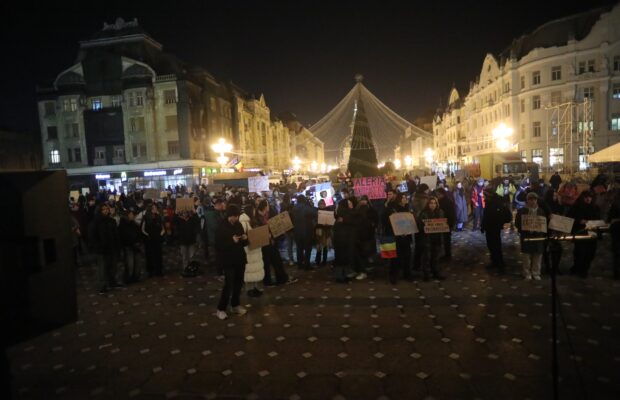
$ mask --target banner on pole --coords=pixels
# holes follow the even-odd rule
[[[390,215],[390,222],[395,236],[408,235],[418,233],[418,228],[414,217],[412,213],[408,212],[398,212]]]
[[[386,199],[385,186],[385,179],[381,176],[374,176],[376,177],[371,177],[353,178],[353,183],[355,196],[359,198],[360,196],[364,195],[368,196],[369,200],[378,199]]]

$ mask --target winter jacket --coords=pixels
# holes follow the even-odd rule
[[[176,234],[180,245],[192,245],[196,243],[196,239],[200,229],[200,224],[198,218],[194,213],[186,219],[178,215],[175,216],[174,222],[176,229]]]
[[[99,254],[104,254],[109,253],[116,254],[120,248],[120,243],[117,230],[116,222],[110,217],[105,217],[101,215],[97,215],[89,227],[89,245],[94,253]]]
[[[497,195],[493,195],[487,199],[486,208],[482,220],[482,230],[490,232],[498,232],[502,230],[504,224],[511,222],[512,218],[512,214],[501,197]]]
[[[429,197],[427,193],[421,192],[416,192],[413,197],[412,201],[411,202],[411,207],[413,212],[416,217],[423,211],[426,206],[428,202]]]
[[[313,237],[314,227],[318,218],[318,210],[315,208],[307,204],[298,204],[293,207],[292,212],[290,216],[294,226],[294,233],[295,237],[305,239],[305,241],[311,241]]]
[[[515,225],[519,232],[521,241],[521,250],[523,253],[534,254],[542,254],[545,246],[545,241],[526,242],[524,239],[529,238],[537,238],[546,237],[547,233],[526,231],[522,230],[522,216],[525,215],[531,214],[528,206],[518,210],[515,220]],[[538,206],[536,210],[536,215],[546,217],[548,222],[547,214],[542,207]]]
[[[118,227],[118,230],[120,241],[123,247],[131,247],[137,245],[142,239],[142,235],[139,227],[136,223],[125,218],[122,218]]]
[[[453,202],[453,199],[449,192],[445,194],[439,201],[439,205],[444,215],[448,221],[448,225],[452,230],[456,223],[456,217],[455,206]]]
[[[511,183],[510,182],[508,186],[507,186],[503,184],[497,186],[496,193],[504,202],[508,203],[512,203],[516,190],[515,186]]]
[[[163,227],[163,221],[162,217],[158,214],[154,214],[149,212],[145,214],[144,218],[142,220],[142,232],[147,236],[146,239],[147,240],[155,242],[159,241],[163,241],[163,237],[162,233]]]
[[[246,253],[244,247],[248,245],[248,240],[240,240],[235,243],[233,239],[235,235],[240,236],[244,234],[244,229],[240,222],[237,222],[231,225],[227,219],[223,219],[215,233],[215,248],[224,268],[230,268],[241,265],[245,266],[247,263]]]
[[[439,207],[432,211],[429,209],[424,209],[420,214],[417,220],[418,228],[420,233],[420,237],[424,245],[441,245],[443,233],[434,233],[428,234],[424,232],[424,227],[425,223],[424,220],[442,218],[446,218],[442,210]]]
[[[335,252],[334,266],[343,266],[348,265],[353,262],[353,255],[355,240],[355,225],[354,221],[355,215],[353,209],[342,207],[338,207],[333,233],[333,245]]]
[[[454,193],[453,192],[454,200],[455,214],[455,218],[457,223],[466,223],[468,220],[468,209],[466,196],[463,188],[459,189],[456,189]]]
[[[207,210],[205,216],[206,222],[205,224],[207,233],[208,243],[209,246],[215,246],[215,242],[216,232],[219,226],[224,218],[223,213],[213,208]]]
[[[574,218],[574,221],[572,233],[584,232],[586,225],[581,223],[582,220],[601,220],[601,215],[599,207],[592,203],[588,204],[579,201],[568,211],[568,217]]]
[[[264,275],[264,265],[262,255],[262,248],[251,249],[247,246],[245,246],[245,250],[247,261],[245,268],[244,279],[245,282],[258,282],[263,281]],[[252,228],[250,222],[250,217],[245,213],[240,216],[239,221],[242,226],[245,233],[247,234]]]
[[[477,208],[479,205],[483,208],[485,208],[484,188],[476,184],[472,190],[471,199],[472,204],[472,208]]]

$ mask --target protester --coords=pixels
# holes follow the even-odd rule
[[[587,234],[586,227],[587,222],[591,220],[601,220],[601,215],[600,210],[593,202],[594,195],[591,191],[587,190],[580,194],[575,204],[569,212],[568,216],[574,219],[573,234]],[[594,238],[587,240],[576,240],[574,244],[573,260],[574,264],[570,271],[571,274],[577,275],[583,278],[587,278],[591,264],[596,253],[597,242]]]
[[[420,242],[422,249],[422,264],[423,280],[428,281],[431,275],[434,279],[443,280],[446,278],[439,272],[438,260],[439,250],[441,246],[442,237],[442,233],[426,233],[424,228],[427,220],[445,218],[442,210],[440,209],[437,197],[430,197],[426,206],[419,216],[417,221],[420,234]]]
[[[287,259],[289,266],[295,265],[294,264],[293,248],[295,239],[294,230],[291,230],[285,233],[285,240],[288,259]],[[293,208],[290,195],[287,193],[283,195],[282,201],[280,205],[280,213],[287,212],[291,215]]]
[[[512,207],[514,196],[516,193],[516,189],[512,182],[508,178],[504,178],[502,184],[497,186],[495,193],[499,198],[507,209],[508,209],[512,217]],[[511,224],[511,229],[514,229],[514,223],[511,218],[510,222]]]
[[[316,247],[315,264],[318,266],[322,266],[327,263],[328,251],[332,244],[332,225],[325,225],[317,224],[315,228],[315,237]],[[324,211],[333,212],[334,211],[332,206],[328,207],[327,208],[325,200],[321,199],[318,203],[318,207],[319,211]]]
[[[521,239],[521,251],[523,254],[523,275],[526,280],[541,280],[541,264],[544,248],[546,244],[544,240],[534,241],[528,241],[524,239],[533,239],[546,237],[546,233],[525,229],[522,224],[522,216],[539,217],[544,217],[547,221],[546,213],[538,204],[538,195],[534,192],[529,192],[526,198],[526,206],[517,212],[515,224]]]
[[[112,288],[121,286],[116,280],[116,262],[120,248],[119,238],[115,221],[110,216],[110,207],[106,204],[102,204],[95,212],[95,216],[93,221],[89,227],[89,242],[90,250],[96,255],[97,275],[97,280],[100,294],[105,294]]]
[[[279,251],[275,245],[275,241],[272,237],[269,245],[263,246],[261,250],[262,254],[264,269],[264,275],[263,284],[267,287],[278,285],[293,283],[298,280],[295,278],[290,278],[284,269]],[[258,205],[256,216],[257,222],[259,226],[267,225],[270,217],[270,208],[268,202],[265,200],[261,200]],[[275,283],[272,281],[271,268],[273,268],[275,273]]]
[[[243,247],[248,244],[247,237],[239,220],[239,208],[234,204],[230,204],[227,209],[224,220],[221,221],[219,226],[216,231],[215,240],[216,250],[220,256],[225,276],[224,283],[217,309],[216,316],[222,320],[228,318],[227,310],[229,304],[232,308],[232,312],[239,315],[244,315],[247,311],[244,307],[240,306],[240,294],[244,277],[244,271],[247,260],[246,253]]]
[[[263,293],[258,284],[263,281],[265,274],[261,247],[257,247],[252,250],[249,245],[244,248],[246,253],[247,263],[245,266],[244,278],[247,294],[250,297],[260,297]],[[255,216],[254,206],[247,203],[239,219],[245,234],[248,235],[249,231],[257,227],[258,223]]]
[[[497,194],[498,191],[487,190],[485,193],[486,205],[485,211],[482,220],[481,232],[485,234],[487,246],[490,252],[491,262],[487,267],[489,269],[496,269],[499,273],[503,273],[505,269],[505,265],[502,251],[501,234],[504,224],[512,222],[512,215],[504,198]]]
[[[427,184],[425,183],[418,185],[416,192],[411,200],[411,209],[416,219],[417,220],[421,212],[426,208],[429,198],[429,188]],[[421,267],[421,260],[423,251],[422,244],[422,233],[418,233],[414,234],[414,240],[415,244],[413,265],[413,269],[419,271]]]
[[[611,245],[613,257],[613,276],[616,281],[620,279],[620,202],[620,188],[616,188],[613,195],[612,200],[607,219],[607,222],[610,223],[610,227]]]
[[[338,204],[336,211],[336,218],[333,235],[333,243],[335,256],[334,263],[334,274],[337,283],[346,283],[350,281],[349,274],[353,262],[355,241],[355,224],[354,220],[355,216],[353,208],[353,202],[349,199],[342,199]]]
[[[472,207],[474,216],[473,225],[473,231],[480,229],[480,223],[481,223],[485,207],[484,188],[485,181],[483,178],[479,178],[476,186],[472,189],[471,198]]]
[[[318,218],[316,209],[309,204],[305,196],[299,195],[297,198],[297,203],[293,208],[291,218],[293,223],[297,257],[297,265],[300,269],[309,270],[311,267],[310,263],[312,247],[314,235],[314,227]]]
[[[562,179],[559,174],[558,171],[554,171],[553,175],[552,176],[549,180],[549,182],[552,188],[556,191],[558,191],[561,183],[562,183]]]
[[[224,200],[218,198],[214,200],[213,208],[208,209],[205,216],[206,232],[208,244],[208,249],[209,257],[208,262],[209,266],[213,267],[218,276],[222,277],[224,273],[222,267],[221,259],[217,253],[215,246],[215,233],[218,227],[224,218],[224,211],[226,208],[226,204]]]
[[[182,268],[184,269],[188,267],[195,253],[195,247],[198,235],[200,231],[200,222],[195,212],[187,210],[188,211],[181,211],[175,215],[174,224],[176,228],[176,234],[181,253],[182,263]]]
[[[448,261],[452,259],[452,239],[451,233],[455,226],[456,216],[455,209],[455,205],[453,201],[453,197],[444,189],[440,189],[436,191],[439,206],[447,220],[448,226],[450,230],[449,232],[443,233],[442,238],[444,250],[444,255],[438,259],[441,261]]]
[[[456,188],[453,193],[455,211],[456,221],[456,230],[459,232],[463,230],[464,226],[468,220],[468,214],[467,197],[462,182],[458,181],[456,183]]]
[[[119,238],[122,246],[124,265],[124,280],[126,284],[138,282],[141,278],[142,272],[139,263],[139,258],[138,256],[141,252],[142,234],[140,228],[135,221],[135,214],[133,210],[129,210],[121,219],[118,229]]]
[[[145,236],[146,269],[149,276],[163,276],[163,259],[162,248],[165,232],[164,224],[157,205],[156,204],[152,204],[142,221],[142,231]]]
[[[395,235],[390,220],[390,216],[395,213],[405,212],[409,212],[408,201],[406,195],[402,193],[398,193],[392,202],[387,205],[384,223],[384,236],[394,236],[396,245],[396,258],[390,259],[389,278],[391,284],[396,284],[401,273],[404,280],[412,281],[411,266],[411,248],[412,238],[411,234],[407,235]]]

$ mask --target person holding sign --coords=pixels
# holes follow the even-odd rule
[[[261,247],[264,270],[264,276],[263,283],[266,287],[277,285],[288,284],[296,282],[297,278],[290,278],[284,269],[280,253],[274,241],[272,237],[269,245]],[[265,200],[260,200],[257,209],[256,216],[259,226],[268,225],[270,216],[270,208],[268,202]],[[275,284],[272,280],[271,270],[272,266],[275,272]]]
[[[575,204],[569,212],[567,216],[574,219],[573,234],[586,232],[586,225],[588,221],[597,220],[601,220],[601,213],[599,208],[593,201],[594,194],[587,189],[580,194]],[[587,278],[591,263],[596,253],[597,245],[597,240],[579,240],[574,242],[574,250],[573,254],[574,264],[570,271],[571,274],[576,274],[583,278]]]
[[[391,284],[396,284],[399,275],[402,273],[404,279],[408,281],[412,281],[411,270],[410,266],[411,262],[411,254],[412,234],[396,236],[389,217],[394,213],[409,212],[408,201],[406,195],[402,193],[398,193],[392,202],[387,205],[383,224],[385,237],[394,237],[396,245],[396,258],[390,258],[389,280]]]
[[[316,250],[315,263],[318,267],[326,264],[329,247],[331,247],[333,222],[332,224],[321,224],[321,218],[315,228],[315,234]],[[322,211],[331,213],[333,216],[333,207],[327,207],[325,202],[322,198],[318,203],[319,214]]]
[[[443,280],[446,278],[439,272],[438,257],[442,242],[442,236],[443,232],[439,232],[433,233],[425,227],[431,220],[444,219],[445,217],[442,210],[440,209],[437,197],[430,197],[426,206],[420,214],[418,220],[421,250],[421,262],[424,281],[428,281],[430,276],[438,280]]]
[[[546,229],[546,225],[544,225],[544,230],[536,222],[539,218],[543,218],[547,223],[548,221],[545,211],[538,204],[538,195],[534,192],[529,192],[526,198],[526,206],[518,211],[515,221],[515,224],[521,238],[521,251],[523,254],[523,275],[526,280],[541,280],[541,266],[542,258],[546,244],[545,241],[537,241],[527,242],[523,239],[530,238],[539,238],[547,236]]]
[[[261,296],[263,292],[259,289],[258,284],[264,280],[264,268],[261,247],[252,248],[252,250],[249,245],[244,247],[246,254],[247,262],[245,266],[244,281],[246,285],[247,293],[249,297],[257,297]],[[245,207],[239,219],[246,235],[254,228],[258,226],[255,216],[255,211],[253,205],[249,202]]]
[[[224,283],[216,314],[217,318],[222,320],[228,317],[226,311],[230,303],[233,313],[240,315],[244,315],[247,311],[244,307],[240,306],[240,294],[243,282],[245,266],[247,262],[247,258],[244,248],[248,243],[247,237],[239,220],[239,208],[235,205],[229,205],[224,219],[217,228],[215,240],[216,249],[221,257],[222,265],[225,277]]]

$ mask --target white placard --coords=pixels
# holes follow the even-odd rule
[[[594,229],[602,227],[604,227],[607,225],[604,220],[588,220],[586,223],[586,229]]]
[[[318,213],[318,224],[321,225],[334,225],[335,223],[334,211],[325,211],[319,210]]]
[[[90,189],[88,188],[83,188],[81,189],[82,195],[84,195],[85,196],[89,194],[90,193]]]
[[[546,217],[542,216],[538,216],[523,214],[521,221],[521,230],[525,231],[547,233],[547,221]]]
[[[248,177],[248,193],[260,193],[264,191],[269,191],[269,176],[257,176],[253,177]]]
[[[573,228],[574,220],[575,219],[555,214],[551,214],[549,225],[549,229],[565,233],[571,233]]]
[[[414,217],[412,213],[408,212],[398,212],[390,215],[389,219],[395,236],[408,235],[418,233],[418,228]]]
[[[431,176],[424,176],[420,178],[420,184],[427,184],[431,191],[436,189],[437,180],[437,176],[433,175],[429,175]]]
[[[434,218],[432,219],[427,219],[423,220],[424,224],[424,232],[427,234],[446,233],[450,233],[450,228],[447,221],[447,218]]]

